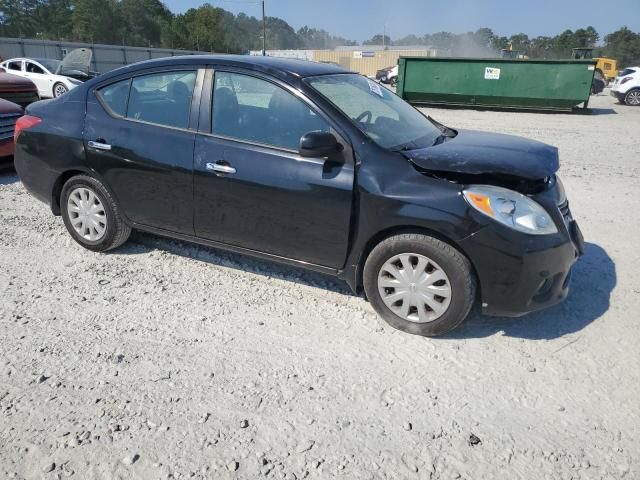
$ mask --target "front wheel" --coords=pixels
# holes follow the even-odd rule
[[[89,250],[101,252],[113,249],[123,244],[129,237],[131,229],[125,222],[121,215],[117,204],[107,189],[95,178],[84,175],[79,175],[68,180],[63,186],[60,203],[63,220],[68,231],[76,242]]]
[[[53,94],[54,98],[60,97],[61,96],[65,94],[69,91],[67,87],[62,83],[56,83],[53,88]]]
[[[627,92],[624,98],[624,103],[630,106],[640,106],[640,88],[636,88],[631,90]]]
[[[470,263],[466,257],[451,245],[430,236],[418,234],[402,234],[388,238],[377,245],[371,252],[366,261],[363,274],[364,287],[367,297],[378,314],[394,328],[413,334],[425,336],[434,336],[443,334],[455,328],[467,317],[475,300],[476,283]]]

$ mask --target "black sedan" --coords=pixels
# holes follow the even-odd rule
[[[553,305],[567,297],[571,268],[582,250],[582,240],[559,178],[557,148],[517,137],[451,129],[424,115],[375,82],[334,65],[272,58],[232,56],[192,56],[148,61],[118,69],[83,84],[59,99],[32,104],[17,124],[15,166],[26,188],[62,218],[72,238],[88,250],[105,251],[118,247],[137,229],[300,266],[343,278],[355,292],[363,292],[382,317],[396,328],[420,335],[439,335],[461,324],[477,300],[485,313],[514,316]]]

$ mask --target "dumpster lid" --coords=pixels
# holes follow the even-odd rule
[[[416,165],[424,170],[451,172],[470,174],[502,174],[534,180],[553,175],[559,168],[558,148],[537,141],[515,136],[468,130],[459,130],[456,136],[438,145],[415,150],[403,151],[403,155]]]

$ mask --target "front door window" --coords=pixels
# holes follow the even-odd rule
[[[212,130],[213,134],[253,143],[261,144],[294,151],[298,150],[300,138],[310,131],[329,131],[329,124],[301,100],[282,88],[270,82],[247,75],[224,72],[217,72],[215,76],[212,116]]]

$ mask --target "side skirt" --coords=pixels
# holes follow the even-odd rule
[[[236,253],[247,255],[265,260],[271,261],[284,264],[333,276],[340,276],[342,271],[333,268],[293,259],[263,252],[209,240],[194,236],[174,232],[158,228],[131,222],[131,228],[165,237],[181,240],[219,249]]]

